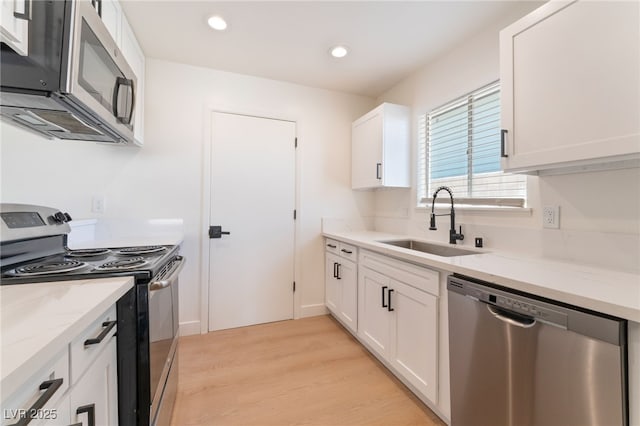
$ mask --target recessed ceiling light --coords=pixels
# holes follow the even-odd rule
[[[341,58],[345,57],[348,53],[348,49],[344,46],[339,45],[334,47],[330,50],[331,55],[336,58]]]
[[[221,31],[225,30],[227,27],[227,23],[222,17],[215,15],[208,18],[207,22],[210,27],[216,30]]]

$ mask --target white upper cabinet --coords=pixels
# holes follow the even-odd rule
[[[640,157],[640,2],[575,1],[571,2],[551,1],[500,32],[500,75],[502,91],[501,117],[503,132],[503,168],[508,171],[532,171],[607,163],[620,160],[635,160]]]
[[[130,25],[117,0],[102,0],[102,20],[136,76],[137,81],[134,87],[134,116],[133,120],[134,130],[134,141],[136,145],[142,146],[144,143],[144,101],[145,79],[145,56]]]
[[[116,0],[103,0],[101,3],[101,9],[102,11],[101,18],[106,27],[118,46],[121,46],[121,23],[122,11],[119,2]]]
[[[404,106],[387,103],[383,103],[379,106],[354,122],[352,126],[352,189],[367,189],[381,187],[410,187],[410,135],[410,109]]]
[[[120,48],[128,64],[129,64],[137,78],[137,83],[134,89],[134,142],[138,145],[143,145],[144,141],[144,99],[145,77],[145,57],[143,52],[137,41],[133,31],[124,15],[122,15],[121,26],[121,41]]]
[[[30,16],[30,5],[32,0],[0,0],[0,41],[4,42],[20,55],[25,56],[28,54],[28,35]]]

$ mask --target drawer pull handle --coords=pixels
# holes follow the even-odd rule
[[[25,426],[29,424],[38,411],[42,409],[44,406],[55,393],[59,389],[63,383],[63,378],[48,380],[41,383],[39,387],[40,390],[46,390],[31,407],[27,411],[26,416],[22,418],[16,423],[12,426]]]
[[[337,246],[332,244],[327,244],[327,246],[334,249],[338,247]]]
[[[76,413],[78,415],[85,413],[89,414],[88,415],[88,426],[95,426],[95,404],[89,404],[77,408]]]
[[[32,20],[31,13],[31,0],[27,0],[24,4],[24,12],[20,13],[14,10],[13,14],[15,18],[23,20],[30,21]],[[15,9],[15,4],[14,7]]]
[[[347,254],[351,254],[354,253],[350,250],[342,249],[341,251]]]
[[[93,338],[85,340],[84,345],[87,346],[101,343],[104,339],[115,326],[118,322],[114,320],[115,321],[107,321],[102,323],[102,327],[105,327],[99,335],[95,338]]]

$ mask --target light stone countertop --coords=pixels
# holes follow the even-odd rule
[[[344,232],[324,232],[323,236],[358,246],[362,248],[403,260],[422,265],[465,275],[514,289],[626,319],[640,323],[640,275],[578,264],[539,258],[530,258],[488,249],[463,248],[470,250],[477,250],[479,254],[453,257],[442,257],[380,243],[380,240],[411,239],[444,245],[448,244],[412,237],[368,231],[346,231]]]
[[[12,394],[19,386],[48,361],[102,314],[133,286],[133,277],[116,277],[99,279],[50,282],[0,286],[0,388],[2,392],[2,400]]]
[[[166,219],[86,219],[74,220],[69,223],[71,229],[67,243],[70,249],[107,248],[158,245],[180,245],[184,240],[183,220],[179,218],[168,218]]]

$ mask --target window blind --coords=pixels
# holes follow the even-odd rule
[[[484,87],[421,116],[419,121],[418,132],[419,145],[418,154],[418,202],[429,202],[434,191],[440,186],[448,186],[452,191],[457,202],[478,205],[490,205],[523,206],[526,195],[526,176],[502,173],[500,162],[500,90],[499,81]]]

